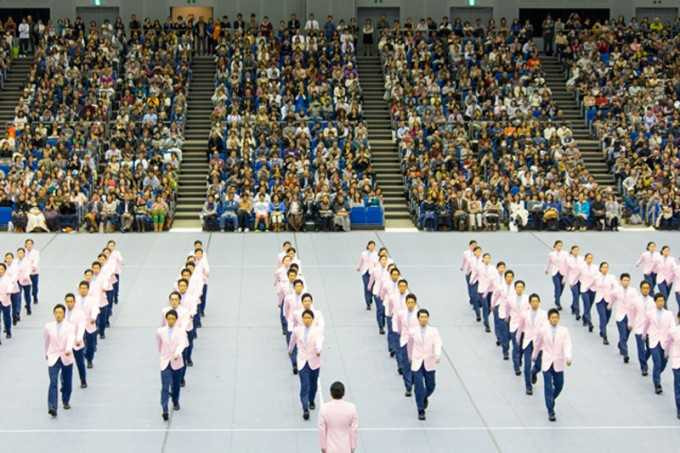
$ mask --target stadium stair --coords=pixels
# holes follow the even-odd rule
[[[22,92],[27,82],[32,61],[32,58],[17,58],[12,61],[4,87],[0,92],[0,135],[4,137],[8,122],[14,121],[15,113],[15,109]]]
[[[209,167],[207,162],[208,138],[211,126],[210,117],[213,108],[211,99],[214,89],[214,81],[215,65],[213,56],[194,56],[192,62],[192,78],[189,86],[187,119],[184,131],[183,159],[182,159],[178,184],[178,199],[175,218],[174,227],[201,228],[200,214],[205,200]]]
[[[413,227],[405,197],[405,191],[398,150],[393,140],[390,115],[387,103],[383,100],[384,90],[384,79],[379,56],[357,56],[359,78],[363,96],[363,116],[368,129],[372,165],[377,175],[377,182],[383,193],[386,227]]]
[[[585,119],[572,93],[568,92],[566,88],[566,76],[564,67],[556,57],[541,55],[541,64],[544,70],[546,82],[552,92],[552,96],[572,130],[586,167],[599,186],[614,187],[615,181],[613,176],[608,169],[606,162],[601,150],[598,140],[594,138],[586,126]]]

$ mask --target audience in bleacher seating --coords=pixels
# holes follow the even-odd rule
[[[680,115],[680,84],[678,80],[677,62],[680,55],[680,20],[665,25],[659,18],[649,19],[632,18],[628,23],[621,18],[601,23],[581,19],[574,14],[564,23],[565,44],[558,53],[568,71],[567,88],[574,91],[593,134],[600,140],[603,152],[623,199],[623,215],[629,223],[650,225],[660,229],[680,229],[680,192],[678,188],[678,170],[680,163],[678,156]]]
[[[251,17],[251,27],[229,27],[229,21],[220,23],[221,31],[214,47],[216,66],[208,157],[209,167],[208,194],[202,216],[205,230],[299,230],[347,231],[351,228],[349,199],[359,201],[358,208],[382,203],[372,166],[367,128],[362,119],[361,94],[355,58],[356,21],[334,23],[330,15],[323,28],[311,17],[302,29],[299,19],[292,16],[287,24],[283,21],[275,31],[266,17],[257,27],[256,17]]]
[[[432,21],[383,27],[378,45],[385,75],[385,100],[389,103],[393,124],[394,137],[398,144],[410,212],[417,227],[429,230],[448,229],[496,229],[505,224],[511,229],[570,229],[595,228],[603,225],[590,215],[583,224],[565,201],[581,197],[588,201],[608,195],[587,171],[569,125],[553,99],[551,91],[545,82],[538,51],[532,40],[533,30],[530,23],[508,22],[504,18],[498,25],[491,19],[485,28],[480,22],[442,21],[440,28]]]

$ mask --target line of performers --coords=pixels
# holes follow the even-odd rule
[[[618,335],[617,349],[625,364],[629,363],[630,359],[628,343],[630,336],[634,337],[641,376],[649,376],[648,362],[652,358],[652,382],[656,395],[662,394],[661,376],[669,362],[673,372],[677,418],[680,419],[680,328],[677,324],[676,317],[666,306],[673,290],[680,307],[680,263],[672,256],[670,246],[664,245],[659,252],[655,243],[651,241],[634,265],[643,272],[643,279],[638,285],[632,284],[630,273],[622,273],[617,277],[610,273],[608,262],[603,261],[596,266],[592,252],[582,256],[579,245],[572,245],[567,253],[561,241],[557,240],[549,254],[545,273],[551,276],[553,282],[555,306],[561,309],[561,295],[568,286],[572,295],[571,312],[591,333],[594,329],[591,314],[593,304],[598,315],[598,331],[604,345],[609,345],[607,329],[610,319],[614,317]]]
[[[31,238],[24,240],[24,245],[16,250],[16,255],[12,252],[5,253],[3,262],[0,262],[0,314],[3,318],[4,330],[6,339],[12,339],[12,329],[21,321],[22,301],[28,316],[32,315],[32,306],[38,303],[40,252],[34,248],[34,242]],[[0,335],[3,325],[0,323]]]
[[[53,417],[57,417],[59,385],[61,383],[61,397],[63,409],[69,410],[72,390],[73,364],[77,368],[81,390],[88,387],[87,370],[94,368],[94,360],[97,349],[97,341],[106,338],[106,329],[109,327],[114,305],[118,304],[123,257],[116,247],[115,241],[109,241],[84,273],[76,293],[67,292],[62,303],[56,304],[52,309],[54,321],[48,322],[43,329],[44,345],[44,354],[48,367],[49,380],[48,397],[48,413]]]
[[[390,257],[386,248],[377,249],[375,241],[369,241],[361,255],[356,269],[361,275],[366,310],[370,312],[375,304],[376,321],[379,335],[386,335],[388,353],[390,357],[396,359],[397,371],[402,377],[405,388],[405,397],[410,398],[415,392],[415,401],[419,420],[425,420],[430,398],[435,390],[436,380],[436,367],[442,357],[442,341],[438,329],[429,324],[430,314],[427,309],[419,307],[416,295],[409,290],[408,282],[403,276],[395,263]]]

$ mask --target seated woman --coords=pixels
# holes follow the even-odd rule
[[[152,223],[149,208],[149,202],[141,195],[136,198],[134,213],[137,231],[142,232],[146,232],[146,226]]]
[[[164,229],[166,218],[168,214],[169,209],[167,204],[160,195],[157,195],[153,204],[151,208],[151,215],[152,221],[154,228],[154,232],[162,232]]]
[[[253,208],[255,215],[255,222],[253,227],[255,231],[259,230],[260,224],[264,223],[264,231],[267,231],[269,229],[269,225],[270,203],[266,199],[264,194],[260,193],[257,199],[253,204]]]
[[[26,231],[27,233],[36,232],[48,232],[49,230],[47,226],[46,219],[34,198],[31,202],[31,206],[27,213],[27,222]]]
[[[604,231],[606,224],[606,207],[601,195],[597,193],[593,202],[591,205],[591,210],[595,229],[599,231]]]
[[[559,229],[560,219],[560,211],[561,207],[559,202],[555,201],[555,200],[552,194],[549,194],[546,200],[543,213],[542,221],[545,228],[550,231],[556,231]]]
[[[606,221],[606,225],[609,230],[613,231],[617,231],[620,223],[622,208],[620,203],[616,199],[613,194],[609,196],[607,202],[605,203]]]
[[[20,194],[15,204],[14,209],[12,213],[12,219],[13,231],[18,232],[26,232],[27,225],[28,221],[28,211],[30,210],[30,206],[27,202],[24,194]]]
[[[280,198],[278,194],[274,194],[271,201],[270,206],[270,214],[273,231],[278,232],[283,231],[285,227],[285,215],[286,207],[284,202]]]
[[[301,230],[304,220],[304,216],[302,204],[296,196],[290,196],[288,203],[287,218],[287,222],[291,230],[296,232]]]
[[[339,228],[346,232],[350,231],[351,227],[350,223],[349,208],[349,204],[345,198],[344,193],[338,193],[333,203],[334,219],[334,225]]]
[[[50,196],[44,210],[45,220],[49,231],[59,231],[60,227],[59,222],[59,206],[55,197],[54,196]]]
[[[250,231],[252,221],[253,203],[249,192],[244,192],[241,198],[237,213],[238,220],[238,224],[241,230],[246,232]]]
[[[502,211],[502,206],[495,195],[492,195],[489,200],[488,199],[484,205],[484,222],[486,226],[489,230],[496,231],[499,229],[500,223],[500,218]]]

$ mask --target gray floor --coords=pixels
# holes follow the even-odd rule
[[[218,452],[318,452],[315,422],[302,421],[297,397],[298,381],[291,374],[279,328],[271,282],[275,255],[284,238],[294,238],[303,261],[306,277],[328,324],[321,376],[322,397],[327,399],[331,380],[342,379],[360,412],[360,452],[640,452],[678,452],[680,424],[675,417],[671,372],[664,373],[664,396],[654,396],[650,378],[641,378],[634,364],[622,365],[614,346],[605,347],[570,319],[565,320],[573,333],[575,364],[567,371],[565,391],[558,401],[558,423],[548,423],[540,384],[534,397],[524,396],[522,379],[515,377],[508,362],[503,362],[491,336],[484,333],[473,320],[466,301],[464,281],[458,269],[461,253],[471,234],[369,233],[287,235],[283,234],[199,234],[127,235],[115,237],[126,260],[121,289],[121,298],[108,339],[101,343],[88,390],[74,389],[71,412],[62,411],[55,421],[46,414],[47,371],[41,353],[41,328],[50,316],[50,308],[69,290],[74,290],[80,275],[108,237],[93,235],[34,236],[42,252],[41,301],[33,316],[17,327],[15,338],[0,345],[0,432],[3,452],[59,451],[136,452]],[[414,401],[404,398],[394,362],[386,354],[384,337],[378,337],[372,312],[364,311],[359,277],[353,268],[368,238],[387,246],[443,336],[445,355],[437,373],[438,385],[425,423],[417,421]],[[195,367],[189,371],[181,411],[173,415],[169,425],[160,420],[158,363],[153,337],[161,309],[179,268],[195,237],[206,241],[212,268],[206,320],[195,349]],[[557,236],[595,254],[595,260],[608,259],[614,272],[631,271],[637,281],[641,275],[631,266],[648,239],[669,245],[680,254],[680,235],[639,233],[555,235],[497,233],[475,235],[495,259],[503,258],[529,286],[549,301],[552,283],[542,272],[549,245]],[[0,251],[14,249],[23,242],[23,235],[1,234]],[[610,338],[617,338],[612,324]]]

